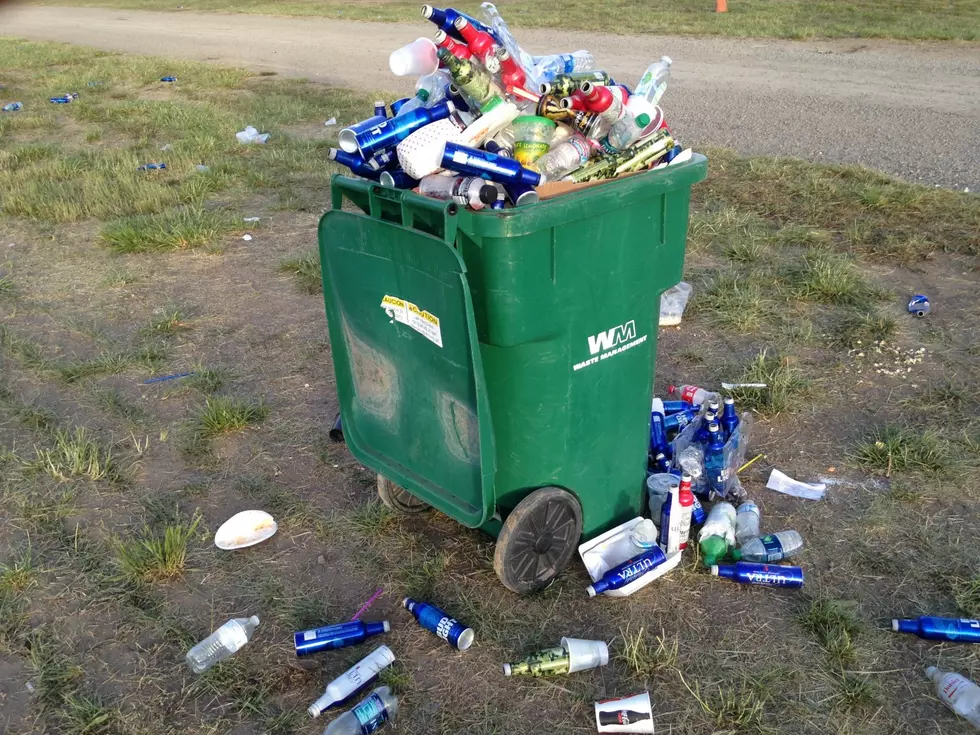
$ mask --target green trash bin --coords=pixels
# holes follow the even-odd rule
[[[580,542],[643,512],[660,294],[681,279],[692,186],[706,177],[707,160],[698,154],[689,162],[620,179],[520,208],[474,212],[408,191],[389,189],[367,181],[335,176],[332,182],[332,207],[318,225],[324,294],[345,440],[354,457],[379,475],[379,495],[388,506],[405,513],[434,507],[465,525],[496,534],[495,569],[506,587],[522,593],[546,586],[565,568]],[[346,199],[362,212],[342,211]]]

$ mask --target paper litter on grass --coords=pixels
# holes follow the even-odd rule
[[[773,469],[767,483],[766,487],[775,491],[795,497],[812,500],[819,500],[823,498],[826,490],[826,483],[805,483],[792,478],[777,469]]]

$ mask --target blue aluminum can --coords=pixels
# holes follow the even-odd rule
[[[930,312],[931,306],[927,296],[920,294],[915,294],[909,302],[907,308],[909,313],[921,318]]]
[[[667,432],[674,431],[682,431],[685,427],[696,419],[698,414],[693,408],[689,408],[666,417],[664,420],[664,427]]]
[[[803,571],[800,567],[779,565],[759,564],[747,562],[738,562],[732,565],[712,565],[711,570],[712,575],[723,577],[742,584],[795,588],[801,588],[804,583],[804,576]]]
[[[980,620],[944,618],[944,617],[922,616],[917,619],[892,620],[892,629],[897,632],[909,633],[928,640],[940,640],[971,643],[980,643]]]
[[[404,606],[416,619],[420,625],[447,642],[455,648],[461,651],[467,650],[472,644],[475,636],[474,631],[450,616],[439,608],[428,603],[416,601],[406,597],[403,601]]]
[[[390,626],[388,621],[370,622],[352,621],[344,623],[294,633],[294,644],[296,655],[300,657],[317,653],[323,651],[343,648],[361,643],[366,639],[375,635],[389,632]]]
[[[362,157],[368,159],[383,149],[394,147],[416,130],[431,123],[448,117],[455,108],[450,100],[444,100],[428,108],[418,108],[399,116],[384,119],[375,117],[342,130],[338,137],[339,143],[344,150],[350,152],[359,151]]]
[[[696,408],[691,404],[682,400],[662,400],[665,415],[671,415],[688,409]]]
[[[534,186],[540,185],[543,177],[538,173],[524,167],[515,160],[485,151],[447,141],[442,161],[442,166],[457,172],[486,179],[508,185],[520,184]]]
[[[406,189],[413,189],[419,185],[419,181],[410,176],[400,168],[383,171],[380,175],[380,183],[387,188]]]
[[[349,168],[353,174],[372,180],[378,181],[381,175],[381,171],[375,169],[369,165],[369,163],[356,153],[349,153],[345,151],[331,148],[328,153],[329,158]]]
[[[665,425],[665,417],[658,412],[651,412],[650,442],[650,452],[655,455],[662,453],[668,456],[668,443]]]
[[[392,117],[396,116],[400,110],[402,106],[412,99],[411,97],[406,97],[393,101],[389,106]]]

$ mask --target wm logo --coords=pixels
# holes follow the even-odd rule
[[[590,353],[593,355],[604,352],[630,340],[635,339],[636,335],[635,321],[632,320],[624,324],[588,337]]]

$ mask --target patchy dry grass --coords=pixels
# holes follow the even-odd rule
[[[306,707],[365,651],[335,651],[298,662],[288,642],[293,631],[346,620],[381,585],[385,591],[365,618],[392,621],[384,641],[399,658],[381,677],[401,696],[400,728],[419,733],[518,733],[536,727],[573,735],[590,733],[591,701],[647,689],[653,692],[658,733],[926,732],[955,725],[920,677],[921,641],[880,631],[882,621],[919,610],[980,615],[977,538],[980,488],[969,470],[977,460],[976,349],[968,338],[980,314],[962,274],[976,269],[977,199],[898,183],[869,172],[712,152],[710,179],[696,188],[686,276],[696,288],[682,326],[659,333],[657,382],[766,381],[768,390],[736,392],[740,408],[759,412],[750,450],[802,480],[841,469],[825,503],[804,503],[766,491],[763,461],[740,475],[753,498],[763,504],[765,529],[798,528],[806,537],[807,594],[719,583],[686,560],[678,570],[627,600],[587,600],[577,566],[540,594],[517,599],[494,578],[492,540],[435,512],[400,518],[376,500],[375,476],[325,435],[337,403],[312,245],[331,167],[321,159],[331,140],[321,118],[354,119],[371,106],[361,95],[299,82],[282,83],[219,68],[110,55],[62,46],[0,41],[11,93],[27,98],[78,87],[86,99],[60,110],[33,103],[24,118],[4,118],[0,176],[36,214],[0,214],[19,245],[6,254],[15,284],[2,297],[0,412],[0,654],[36,691],[7,696],[2,717],[10,732],[214,735],[219,732],[306,733]],[[503,680],[499,663],[556,643],[564,635],[608,641],[613,659],[602,670],[547,681]],[[255,614],[263,621],[252,643],[202,677],[189,676],[182,660],[188,648],[230,618]],[[161,222],[197,210],[235,222],[246,212],[276,222],[247,243],[219,233],[189,254]],[[399,604],[405,594],[438,604],[477,631],[477,646],[461,657],[413,622]],[[248,507],[273,513],[280,531],[264,544],[229,554],[215,548],[204,529]],[[854,348],[884,339],[901,351],[929,347],[901,377],[856,370]],[[905,317],[898,295],[922,282],[944,284],[934,313],[922,321]],[[68,171],[58,159],[106,167],[75,192],[43,177]],[[266,147],[240,148],[232,135],[246,120],[274,133]],[[128,166],[163,156],[169,170],[139,177]],[[184,379],[144,385],[147,376],[188,373]],[[106,247],[105,234],[119,233],[124,254]],[[163,71],[181,78],[179,87],[160,88]],[[87,219],[60,224],[57,218],[84,212]],[[917,259],[920,248],[945,257]]]

